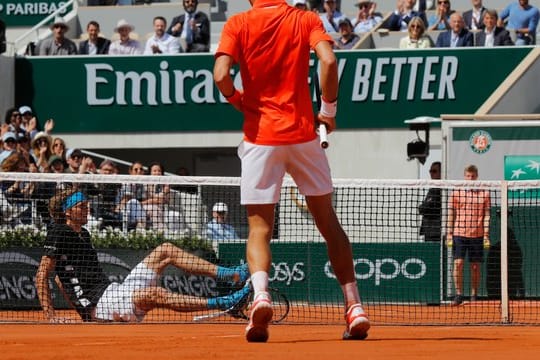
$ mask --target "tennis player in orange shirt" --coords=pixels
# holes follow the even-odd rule
[[[244,117],[244,139],[237,150],[242,164],[241,187],[241,203],[247,206],[249,230],[247,257],[255,294],[249,324],[246,329],[246,339],[250,342],[266,342],[268,338],[268,326],[273,314],[271,299],[268,293],[269,272],[271,264],[270,242],[273,228],[275,204],[279,201],[280,190],[285,173],[289,173],[306,199],[307,204],[317,226],[327,243],[329,258],[344,295],[346,328],[343,339],[365,339],[370,323],[362,307],[354,271],[350,242],[339,221],[332,206],[333,189],[328,161],[318,141],[315,129],[316,123],[324,123],[330,133],[335,127],[338,90],[337,62],[332,49],[333,40],[324,30],[320,19],[315,13],[302,11],[288,5],[285,0],[250,0],[252,9],[231,17],[225,25],[215,58],[214,76],[216,84],[223,95]],[[321,109],[316,119],[313,112],[308,81],[310,52],[313,48],[320,64],[320,82],[322,90]],[[242,79],[243,91],[235,88],[230,71],[235,62],[239,64]]]

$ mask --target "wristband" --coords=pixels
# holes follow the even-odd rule
[[[243,97],[242,93],[235,88],[233,94],[227,97],[225,97],[230,104],[234,106],[237,110],[242,111],[242,97]]]
[[[337,110],[337,100],[336,100],[332,102],[327,102],[321,95],[321,105],[320,114],[326,117],[334,118],[336,116]]]

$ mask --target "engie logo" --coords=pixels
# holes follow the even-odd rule
[[[391,258],[375,259],[374,261],[364,258],[360,258],[358,259],[354,259],[355,277],[359,280],[367,280],[373,278],[376,286],[379,286],[383,280],[392,280],[398,278],[401,274],[405,279],[412,280],[416,280],[421,278],[427,273],[427,266],[423,260],[416,258],[410,258],[400,263],[396,260]],[[324,269],[325,274],[330,278],[336,278],[331,267],[330,262],[327,262]]]

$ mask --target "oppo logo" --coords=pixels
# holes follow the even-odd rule
[[[382,281],[386,281],[395,279],[400,275],[409,280],[416,280],[421,278],[427,273],[427,266],[423,260],[416,258],[411,258],[407,259],[401,263],[396,260],[391,258],[375,259],[374,261],[364,258],[360,258],[358,259],[354,259],[355,277],[359,280],[367,280],[373,278],[376,286],[380,285]],[[329,261],[327,262],[324,269],[325,274],[331,278],[336,278]]]

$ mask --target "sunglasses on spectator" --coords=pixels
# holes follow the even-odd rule
[[[11,138],[6,139],[4,142],[7,143],[15,143],[15,139]]]
[[[145,170],[141,167],[138,167],[131,169],[135,172],[142,172]]]
[[[54,142],[53,147],[64,147],[64,144],[60,143],[55,143]]]
[[[420,29],[421,27],[419,25],[415,24],[411,25],[410,24],[410,28],[415,29]]]
[[[21,117],[21,114],[19,113],[14,113],[10,116],[15,117]]]
[[[441,4],[448,5],[449,3],[449,1],[439,1],[438,4],[441,5]]]

